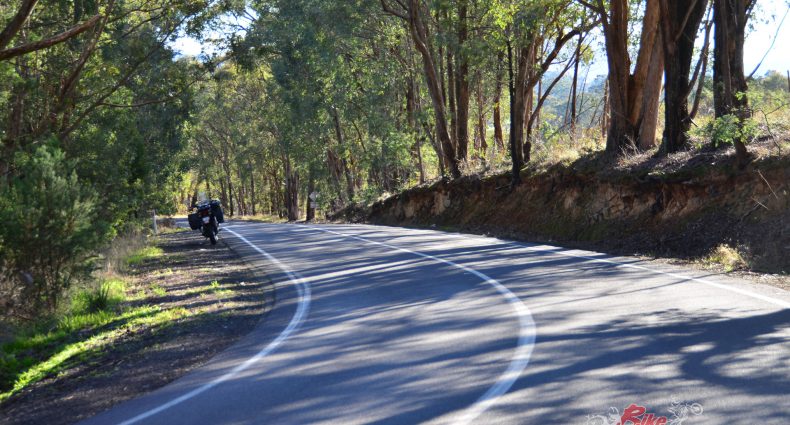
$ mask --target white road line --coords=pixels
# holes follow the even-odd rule
[[[646,271],[679,279],[693,281],[760,300],[785,308],[790,308],[790,302],[756,293],[743,289],[719,283],[704,279],[687,276],[671,272],[666,272],[639,265],[619,262],[611,259],[590,257],[585,255],[575,254],[561,248],[548,245],[551,249],[539,249],[539,247],[510,242],[511,244],[525,248],[532,252],[553,253],[563,256],[582,259],[591,262],[610,264],[620,268],[628,268]]]
[[[483,240],[494,240],[512,246],[526,249],[532,252],[555,254],[562,256],[581,259],[591,262],[595,262],[609,264],[619,268],[630,268],[649,272],[688,281],[693,281],[756,299],[776,305],[783,308],[790,308],[790,302],[728,285],[723,284],[704,279],[693,277],[671,272],[667,272],[650,268],[645,266],[625,263],[606,258],[599,258],[573,253],[569,249],[548,245],[528,244],[477,235],[466,234],[455,232],[438,232],[434,230],[424,229],[425,231],[435,233],[449,235],[453,235],[463,239],[468,240],[472,237]],[[357,225],[360,227],[383,227],[372,225]],[[549,247],[545,249],[541,249],[541,247]]]
[[[192,398],[232,378],[275,350],[298,329],[308,315],[311,299],[311,292],[310,288],[303,279],[270,254],[256,246],[244,237],[226,227],[222,229],[232,234],[241,240],[275,264],[286,274],[297,290],[299,298],[297,309],[286,328],[271,342],[267,346],[250,358],[237,366],[227,373],[185,394],[159,406],[138,415],[119,424],[122,425],[130,425],[141,421]]]
[[[329,230],[319,227],[307,226],[307,228],[313,229],[347,238],[358,240],[366,243],[373,244],[425,258],[452,266],[474,275],[495,288],[510,304],[519,320],[520,328],[517,348],[506,371],[500,375],[494,385],[487,390],[476,402],[465,410],[460,418],[453,423],[460,424],[469,424],[494,404],[503,395],[509,390],[527,366],[535,343],[536,335],[535,323],[528,308],[517,296],[498,281],[480,272],[463,265],[427,254],[355,236]]]

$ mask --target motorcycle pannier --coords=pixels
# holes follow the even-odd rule
[[[197,213],[193,213],[188,215],[188,219],[190,227],[192,230],[196,230],[200,229],[202,225],[202,221],[198,214]]]
[[[224,214],[219,200],[212,200],[211,202],[210,200],[210,205],[212,212],[218,223],[223,223],[225,222],[224,218]]]

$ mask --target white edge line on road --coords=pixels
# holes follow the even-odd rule
[[[498,378],[495,384],[491,387],[472,405],[465,409],[463,415],[453,423],[460,424],[468,424],[497,402],[498,398],[507,392],[519,377],[528,364],[533,350],[536,338],[536,326],[530,311],[520,298],[496,280],[480,272],[463,265],[444,259],[427,254],[383,243],[314,226],[305,226],[308,228],[380,246],[425,258],[452,266],[474,275],[493,287],[506,299],[513,309],[519,320],[520,329],[517,347],[508,367]]]
[[[515,245],[526,248],[531,252],[554,253],[563,256],[582,259],[592,262],[604,263],[613,265],[619,268],[630,268],[667,276],[683,280],[692,281],[700,283],[760,300],[785,308],[790,308],[790,302],[756,293],[743,289],[719,283],[704,279],[658,270],[635,264],[624,263],[609,259],[603,258],[597,258],[578,254],[574,254],[563,248],[555,247],[547,245],[553,249],[541,249],[535,246],[529,246],[524,244],[508,242]]]
[[[187,393],[157,407],[140,414],[119,424],[120,425],[130,425],[143,420],[192,398],[232,378],[275,350],[298,329],[308,314],[311,300],[311,292],[310,288],[303,279],[270,254],[256,246],[244,237],[226,227],[222,229],[237,237],[280,268],[286,274],[297,290],[299,298],[297,309],[286,328],[272,341],[260,351],[225,374]]]
[[[439,232],[435,230],[423,229],[430,232],[454,235],[465,238],[474,237],[479,239],[494,240],[513,246],[527,249],[533,252],[552,253],[562,256],[582,259],[592,262],[610,264],[620,268],[629,268],[636,269],[688,281],[693,281],[763,301],[776,305],[783,308],[790,308],[790,302],[760,294],[750,291],[700,278],[693,277],[671,272],[667,272],[650,268],[645,266],[620,262],[612,259],[591,257],[591,256],[572,253],[569,249],[550,245],[528,244],[502,239],[470,234],[454,232]],[[378,227],[374,225],[359,225],[362,227]],[[541,245],[550,249],[540,249]]]

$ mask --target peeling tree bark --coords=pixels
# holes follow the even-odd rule
[[[660,20],[660,0],[647,0],[643,17],[639,48],[633,73],[631,73],[631,58],[629,52],[629,0],[611,0],[607,8],[601,0],[593,4],[579,0],[600,16],[603,28],[609,71],[607,82],[608,92],[607,99],[602,116],[602,126],[606,132],[606,152],[610,155],[620,155],[627,151],[639,148],[646,149],[654,144],[658,109],[657,100],[661,90],[661,57],[659,24]]]

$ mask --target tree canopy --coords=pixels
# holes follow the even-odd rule
[[[743,47],[749,19],[756,14],[755,1],[597,0],[330,0],[79,0],[75,1],[25,0],[0,4],[0,218],[15,225],[0,232],[0,296],[8,313],[23,316],[56,306],[59,290],[26,293],[32,281],[42,288],[62,288],[79,275],[91,253],[154,210],[166,213],[182,211],[202,197],[220,198],[230,216],[265,214],[296,220],[326,213],[436,179],[457,179],[467,174],[510,170],[511,188],[519,186],[524,169],[598,152],[601,168],[637,152],[663,156],[694,147],[694,132],[705,134],[705,145],[722,149],[733,145],[742,166],[749,161],[748,143],[759,136],[787,130],[786,84],[781,73],[755,78],[744,74]],[[221,43],[218,55],[195,58],[178,55],[172,43],[187,35]],[[43,266],[42,250],[27,250],[21,240],[62,253],[57,273]],[[589,75],[595,51],[605,53],[608,75]],[[76,216],[69,226],[50,231],[68,215]]]

